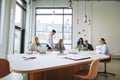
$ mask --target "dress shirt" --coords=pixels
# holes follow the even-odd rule
[[[100,54],[109,55],[109,50],[106,44],[103,45],[97,46],[96,47],[96,52]]]
[[[50,34],[47,39],[47,45],[49,45],[52,49],[53,43],[53,36]]]

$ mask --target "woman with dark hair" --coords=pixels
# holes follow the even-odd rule
[[[84,42],[83,38],[79,38],[79,40],[77,42],[77,47],[75,48],[78,48],[79,52],[84,46]]]
[[[100,46],[96,46],[96,52],[100,54],[109,55],[109,50],[106,43],[104,38],[100,38],[99,42],[100,44]]]
[[[77,42],[77,46],[82,45],[84,46],[84,42],[83,38],[79,38],[79,40]]]

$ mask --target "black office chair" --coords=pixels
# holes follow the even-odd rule
[[[109,59],[101,60],[100,62],[104,63],[104,71],[102,72],[97,72],[100,73],[104,73],[106,78],[107,76],[108,78],[108,75],[116,76],[115,75],[114,73],[107,72],[107,63],[110,63],[111,62],[113,53],[111,51],[110,53],[110,58]]]

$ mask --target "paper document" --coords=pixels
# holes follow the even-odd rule
[[[92,57],[86,56],[68,56],[64,58],[77,61],[79,60],[90,59]]]

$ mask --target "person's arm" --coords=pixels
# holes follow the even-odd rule
[[[102,54],[101,53],[101,46],[96,46],[96,53]]]
[[[89,43],[90,49],[90,50],[94,50],[92,45],[90,44]]]
[[[80,43],[78,42],[80,41],[77,41],[77,45],[78,47]]]

